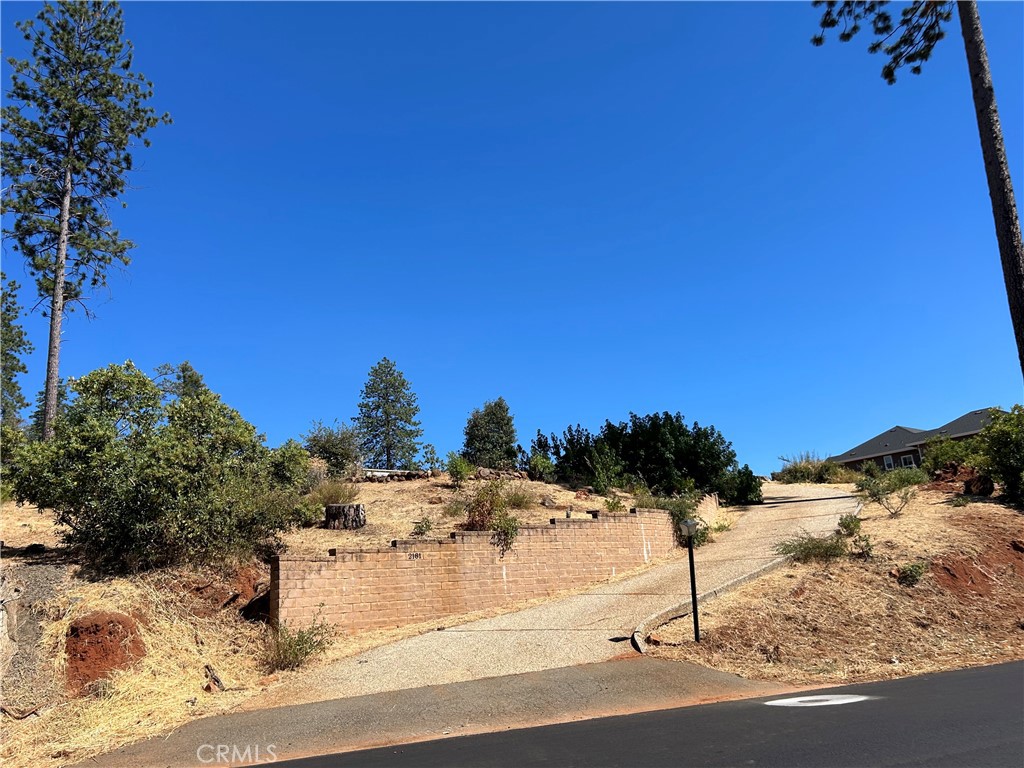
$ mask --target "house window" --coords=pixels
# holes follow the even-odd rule
[[[894,463],[892,455],[885,455],[884,458],[884,466],[886,470],[892,470],[894,467]]]
[[[914,467],[916,466],[912,455],[903,455],[901,458],[901,463],[902,467]]]

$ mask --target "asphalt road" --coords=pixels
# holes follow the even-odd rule
[[[475,766],[617,766],[628,768],[663,766],[775,766],[791,768],[802,766],[1013,766],[1024,766],[1024,662],[1013,663],[898,680],[799,693],[799,697],[842,694],[870,697],[842,705],[786,707],[766,703],[793,696],[753,699],[434,741],[276,763],[297,768],[400,766],[432,767]]]

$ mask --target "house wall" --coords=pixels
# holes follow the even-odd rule
[[[889,455],[893,456],[894,467],[898,468],[902,466],[901,462],[904,455],[911,456],[914,461],[914,465],[919,467],[921,464],[921,455],[916,449],[912,450],[896,451]],[[884,456],[880,456],[872,459],[866,460],[874,463],[881,469],[885,470],[884,461]],[[848,462],[847,465],[859,471],[865,462]]]
[[[553,519],[548,526],[522,526],[511,551],[502,556],[486,532],[456,532],[449,540],[393,542],[391,548],[359,551],[334,551],[323,557],[281,555],[271,565],[270,618],[294,626],[308,625],[317,617],[346,631],[399,626],[507,604],[598,582],[672,552],[676,546],[674,525],[666,511],[641,509],[617,514],[591,511],[586,519]],[[709,519],[719,505],[716,494],[703,499],[697,513]]]
[[[901,450],[897,450],[892,453],[895,468],[901,466],[901,456],[908,455],[914,458],[915,466],[921,467],[924,449],[924,444],[919,448],[912,448]],[[837,462],[839,464],[859,471],[865,461],[872,461],[880,468],[884,469],[884,455],[865,460],[857,459],[847,461]],[[979,432],[971,432],[950,437],[949,439],[957,441],[968,439],[976,436]]]

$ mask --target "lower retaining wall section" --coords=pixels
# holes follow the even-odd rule
[[[271,619],[293,626],[307,626],[316,616],[347,631],[398,626],[494,607],[521,600],[550,595],[575,586],[597,582],[670,553],[676,546],[673,524],[667,511],[642,509],[618,514],[590,512],[585,519],[554,519],[549,526],[522,526],[511,550],[502,556],[488,532],[455,532],[449,540],[393,542],[391,548],[360,551],[334,551],[326,557],[280,556],[271,565],[270,607]],[[697,512],[709,518],[719,503],[713,495],[704,499]]]

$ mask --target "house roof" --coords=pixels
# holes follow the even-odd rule
[[[910,450],[912,445],[920,441],[920,437],[925,431],[917,429],[900,426],[896,426],[858,445],[850,450],[828,458],[828,460],[841,463],[860,460]]]
[[[935,429],[923,430],[909,427],[895,426],[847,451],[828,458],[827,460],[842,463],[856,461],[913,450],[935,436],[959,437],[977,434],[991,420],[990,409],[979,409],[967,413]]]
[[[976,434],[982,430],[991,420],[990,409],[980,409],[965,414],[936,429],[928,431],[919,435],[915,444],[920,443],[937,436],[952,437],[964,436]]]

